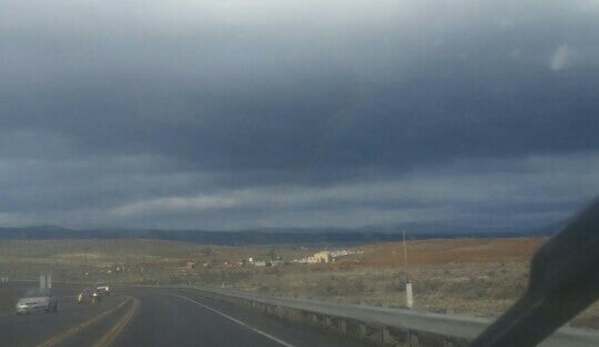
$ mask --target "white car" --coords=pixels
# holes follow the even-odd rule
[[[58,304],[57,299],[55,298],[51,289],[35,289],[27,292],[22,298],[18,300],[15,309],[17,315],[30,313],[39,311],[52,312],[57,312]]]
[[[107,295],[106,296],[110,295],[110,288],[108,284],[103,282],[98,282],[95,284],[95,288],[97,292],[103,295]]]

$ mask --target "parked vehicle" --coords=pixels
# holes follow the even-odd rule
[[[17,315],[24,314],[28,314],[34,312],[40,311],[51,312],[57,312],[58,305],[58,301],[54,296],[52,289],[35,289],[26,292],[24,296],[18,300],[15,309]]]

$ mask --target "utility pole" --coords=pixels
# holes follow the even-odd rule
[[[90,249],[90,247],[89,246],[85,246],[84,249],[84,271],[87,272],[88,270],[88,253]]]
[[[405,234],[405,229],[403,229],[402,232],[403,237],[404,259],[404,265],[406,273],[406,306],[410,309],[414,308],[413,307],[413,296],[412,285],[409,278],[408,262],[407,257],[407,248]]]

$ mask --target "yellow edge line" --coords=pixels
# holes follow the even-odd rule
[[[136,298],[133,298],[134,302],[132,306],[126,314],[98,341],[92,347],[106,347],[110,346],[119,335],[139,309],[141,305],[140,301]]]
[[[35,347],[49,347],[53,346],[77,333],[93,324],[98,321],[104,318],[121,308],[127,303],[133,299],[130,297],[128,297],[116,307],[100,314],[82,323],[70,328],[55,335]]]

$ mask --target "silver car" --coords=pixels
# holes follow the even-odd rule
[[[55,298],[51,289],[35,289],[33,290],[27,291],[25,295],[20,299],[18,301],[15,308],[17,315],[30,313],[39,311],[52,312],[57,312],[58,304],[57,299]]]
[[[107,283],[101,282],[96,282],[95,287],[97,292],[98,292],[103,295],[107,296],[110,295],[111,291],[110,287]]]

